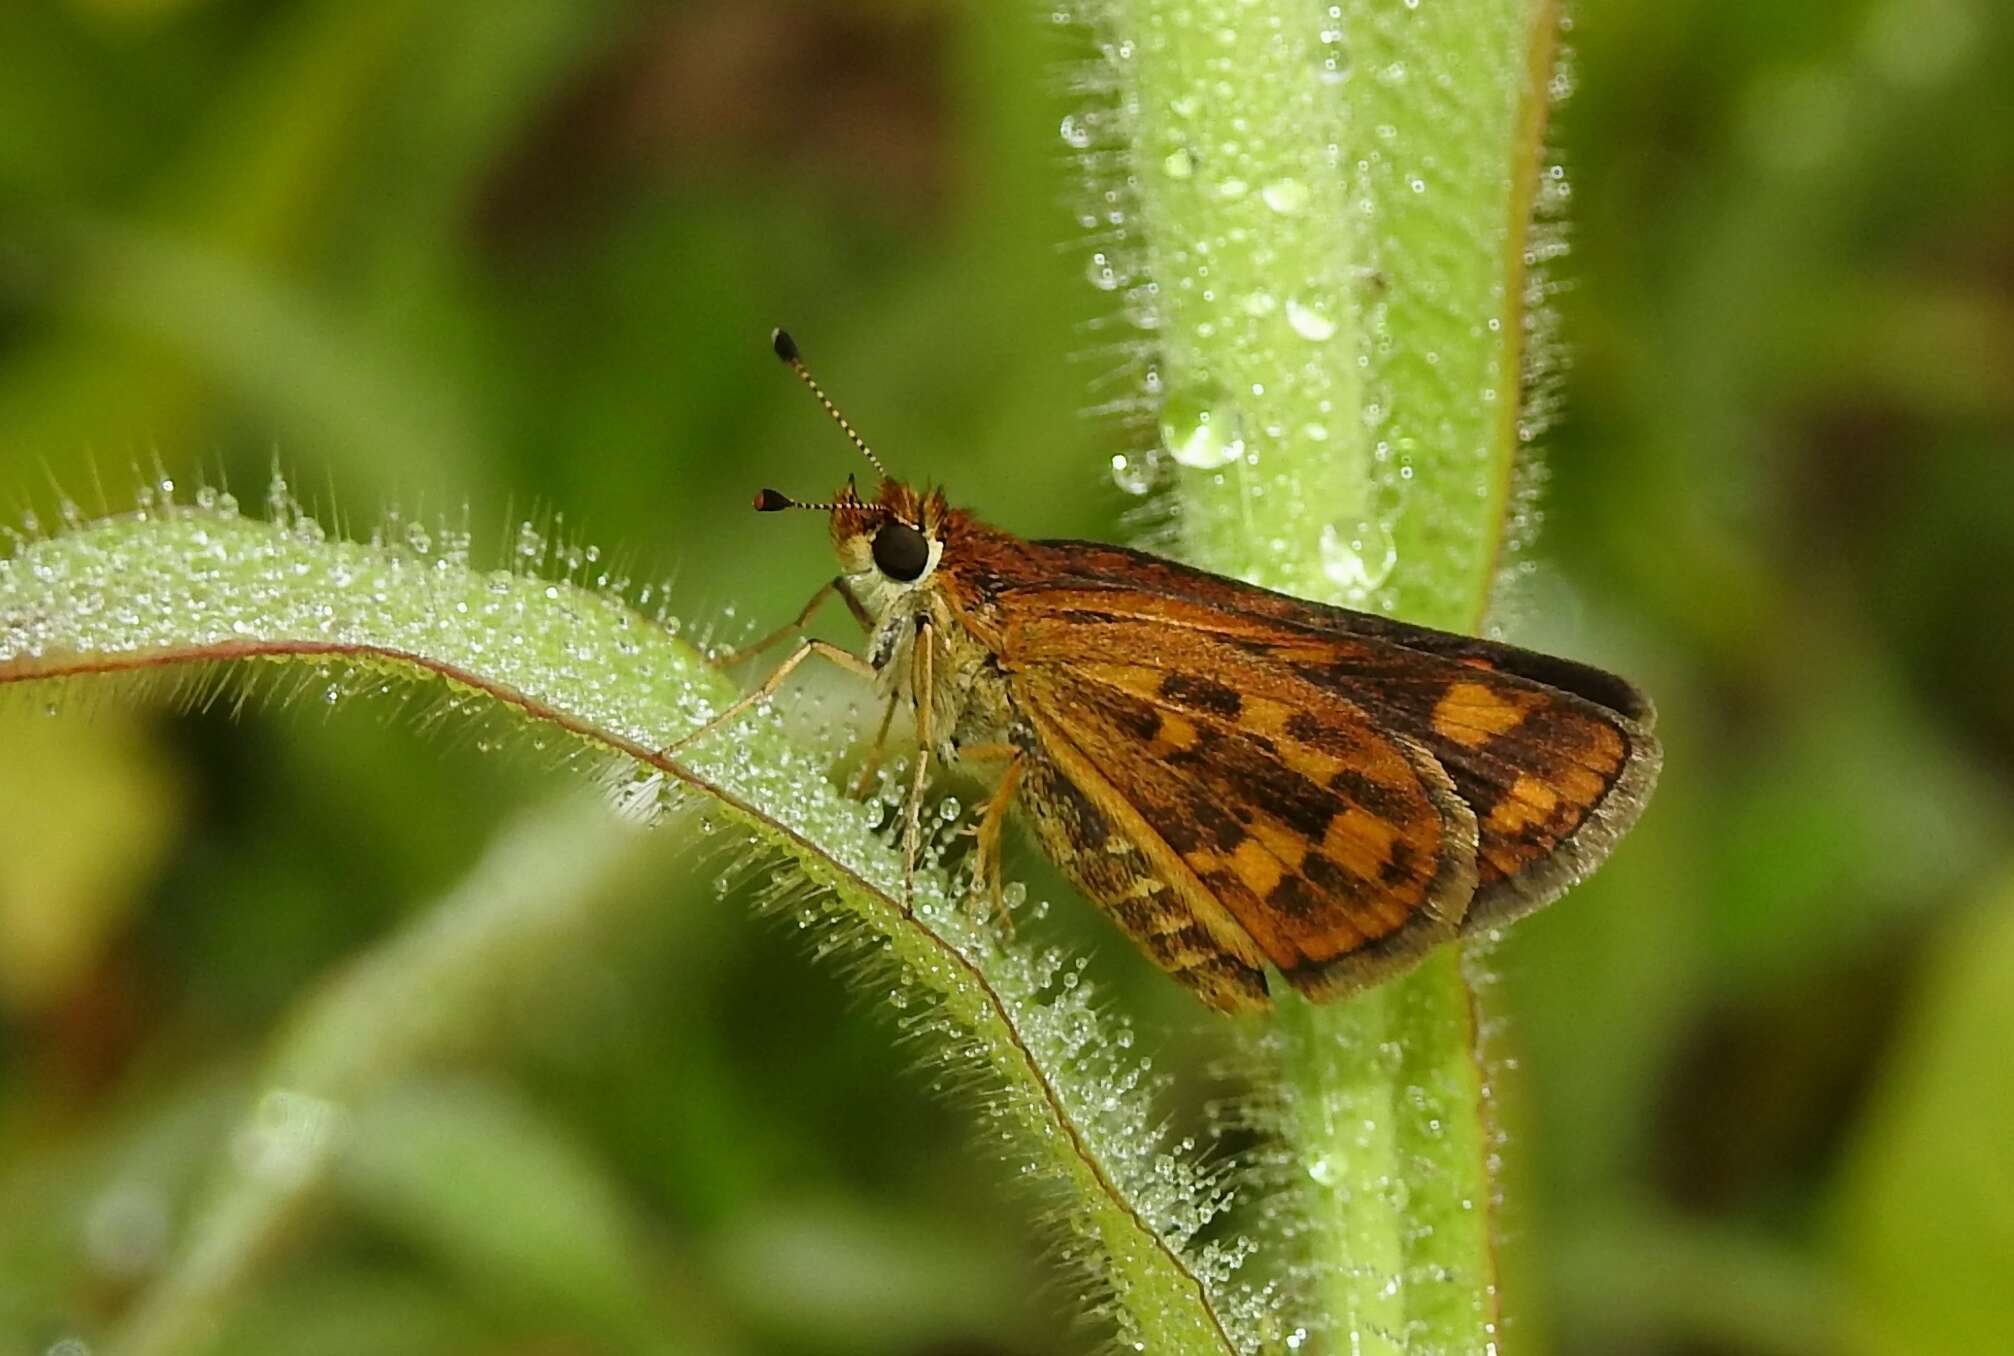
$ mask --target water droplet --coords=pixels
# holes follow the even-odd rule
[[[1198,469],[1216,469],[1236,461],[1245,450],[1237,412],[1222,388],[1207,382],[1195,386],[1172,389],[1162,404],[1159,425],[1163,446],[1178,463]]]
[[[521,566],[534,567],[542,560],[546,550],[546,540],[530,520],[519,523],[514,552]]]
[[[1114,291],[1121,285],[1123,279],[1106,254],[1102,250],[1093,254],[1087,266],[1087,276],[1092,285],[1102,291]]]
[[[1308,203],[1310,195],[1308,187],[1297,178],[1286,177],[1268,184],[1262,189],[1261,196],[1268,207],[1282,215],[1295,215],[1302,211]]]
[[[1397,561],[1396,542],[1389,527],[1377,520],[1360,519],[1348,524],[1328,524],[1323,527],[1319,543],[1322,570],[1326,578],[1353,601],[1360,600],[1385,583]]]
[[[1062,119],[1059,128],[1060,135],[1066,144],[1078,149],[1087,148],[1091,142],[1091,133],[1086,121],[1075,114],[1069,114]]]
[[[1261,289],[1247,294],[1242,301],[1242,308],[1246,313],[1255,317],[1260,317],[1270,314],[1278,308],[1279,302],[1272,292]]]
[[[1127,320],[1138,328],[1149,331],[1158,329],[1161,319],[1156,306],[1158,295],[1157,285],[1150,283],[1129,287],[1124,294],[1122,310]]]
[[[1248,191],[1249,186],[1245,180],[1235,177],[1231,177],[1218,182],[1217,192],[1220,197],[1228,201],[1233,201],[1243,198]]]
[[[1181,147],[1169,153],[1162,161],[1162,168],[1169,177],[1179,180],[1186,180],[1192,177],[1195,169],[1194,157],[1187,147]]]
[[[1286,303],[1285,312],[1288,323],[1295,333],[1313,342],[1323,342],[1333,337],[1337,328],[1335,320],[1326,313],[1326,306],[1305,302],[1295,297]]]
[[[1158,451],[1142,454],[1114,454],[1111,459],[1112,478],[1115,484],[1123,493],[1139,496],[1149,493],[1158,479],[1161,468]]]

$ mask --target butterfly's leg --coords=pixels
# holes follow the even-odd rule
[[[730,705],[706,723],[658,751],[660,757],[669,758],[698,740],[730,723],[752,707],[775,693],[793,670],[805,660],[815,655],[825,658],[852,672],[872,680],[875,675],[872,666],[864,659],[838,646],[815,639],[805,639],[759,686]]]
[[[911,689],[914,701],[918,751],[907,808],[903,845],[903,906],[906,912],[913,909],[913,883],[921,837],[920,830],[922,803],[934,734],[932,711],[934,700],[934,635],[929,620],[919,618],[917,639],[913,648]]]
[[[900,699],[899,693],[890,697],[864,764],[851,789],[852,798],[864,800],[881,764],[888,732]]]
[[[873,630],[872,619],[842,576],[835,576],[812,595],[794,619],[754,642],[710,659],[715,668],[726,669],[760,653],[802,629],[816,613],[827,598],[836,594],[844,601],[849,611],[865,633]]]
[[[1007,766],[984,808],[975,833],[976,842],[975,885],[983,881],[990,895],[993,916],[1000,919],[1005,930],[1011,934],[1013,930],[1012,915],[1005,909],[1000,842],[1006,814],[1022,777],[1023,754],[1011,744],[975,746],[961,751],[961,756],[1007,758]]]

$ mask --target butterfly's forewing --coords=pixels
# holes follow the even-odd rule
[[[1040,576],[990,582],[992,644],[1042,749],[1072,786],[1135,839],[1177,898],[1206,897],[1299,987],[1319,997],[1352,990],[1403,967],[1453,932],[1501,923],[1545,904],[1598,862],[1646,799],[1659,762],[1648,704],[1626,684],[1601,671],[1515,649],[1295,600],[1114,547],[1044,542]],[[1074,871],[1080,885],[1110,908],[1113,902]]]
[[[1633,693],[1629,714],[1524,676],[1525,652],[1473,653],[1457,659],[1376,639],[1360,656],[1336,657],[1285,639],[1265,652],[1327,689],[1359,702],[1376,693],[1387,729],[1422,743],[1446,771],[1477,819],[1477,890],[1464,921],[1465,931],[1500,925],[1546,904],[1597,864],[1642,808],[1662,762],[1647,703]]]
[[[1193,601],[1251,649],[1294,664],[1316,682],[1354,700],[1384,727],[1421,741],[1441,762],[1480,821],[1479,890],[1467,920],[1470,928],[1501,924],[1543,905],[1598,863],[1648,800],[1662,762],[1652,705],[1634,686],[1605,670],[1521,648],[1293,598],[1119,546],[1055,540],[1033,544],[1045,554],[1047,587],[1081,584]],[[1356,652],[1329,654],[1331,637],[1357,642]],[[1272,636],[1257,634],[1260,620],[1287,624]]]

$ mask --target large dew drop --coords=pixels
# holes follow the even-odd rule
[[[1214,383],[1205,382],[1171,389],[1162,405],[1159,426],[1163,448],[1180,464],[1197,469],[1217,469],[1236,461],[1244,452],[1241,421],[1226,392]]]

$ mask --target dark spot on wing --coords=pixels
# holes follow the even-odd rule
[[[1227,852],[1234,851],[1248,836],[1247,831],[1235,816],[1214,801],[1197,800],[1191,803],[1195,819],[1209,834],[1220,851]]]
[[[1249,898],[1251,894],[1250,889],[1236,871],[1226,868],[1198,872],[1198,878],[1207,892],[1218,900],[1236,900],[1242,897]]]
[[[1399,838],[1390,843],[1387,857],[1381,868],[1380,875],[1382,881],[1388,885],[1397,885],[1415,880],[1418,874],[1418,852],[1409,841]]]
[[[1248,802],[1297,835],[1318,843],[1341,804],[1335,794],[1279,760],[1249,737],[1204,726],[1198,729],[1194,746],[1168,755],[1167,765],[1194,770],[1212,789],[1192,802],[1197,818],[1210,822],[1237,823],[1224,807],[1229,804]],[[1217,831],[1215,835],[1227,850],[1235,847],[1239,839]]]
[[[1302,861],[1301,872],[1312,885],[1324,895],[1358,903],[1369,897],[1368,882],[1352,872],[1346,870],[1321,853],[1312,851]]]
[[[1291,873],[1282,877],[1266,898],[1266,906],[1286,917],[1297,920],[1304,920],[1320,912],[1326,903],[1309,880]]]
[[[1114,691],[1103,695],[1102,705],[1107,716],[1122,733],[1143,743],[1153,740],[1160,731],[1163,723],[1161,715],[1145,702]]]
[[[1152,819],[1152,827],[1177,855],[1186,856],[1196,851],[1202,842],[1202,837],[1194,824],[1176,817],[1155,815]]]
[[[1079,789],[1065,777],[1057,776],[1046,780],[1046,787],[1056,813],[1071,825],[1069,837],[1074,845],[1086,852],[1103,852],[1111,835],[1110,823],[1104,813]]]
[[[1338,807],[1337,798],[1293,768],[1254,757],[1250,775],[1243,780],[1257,800],[1277,821],[1297,835],[1315,843],[1322,840]]]
[[[1353,768],[1343,768],[1329,778],[1328,786],[1345,800],[1378,818],[1392,822],[1405,822],[1415,811],[1404,789],[1394,787]]]
[[[1288,716],[1285,725],[1285,731],[1292,738],[1304,744],[1319,746],[1327,735],[1327,727],[1317,718],[1305,712],[1296,712]]]
[[[1243,707],[1242,697],[1236,690],[1207,678],[1180,672],[1169,672],[1163,677],[1159,687],[1160,694],[1178,705],[1227,718],[1237,718]]]

